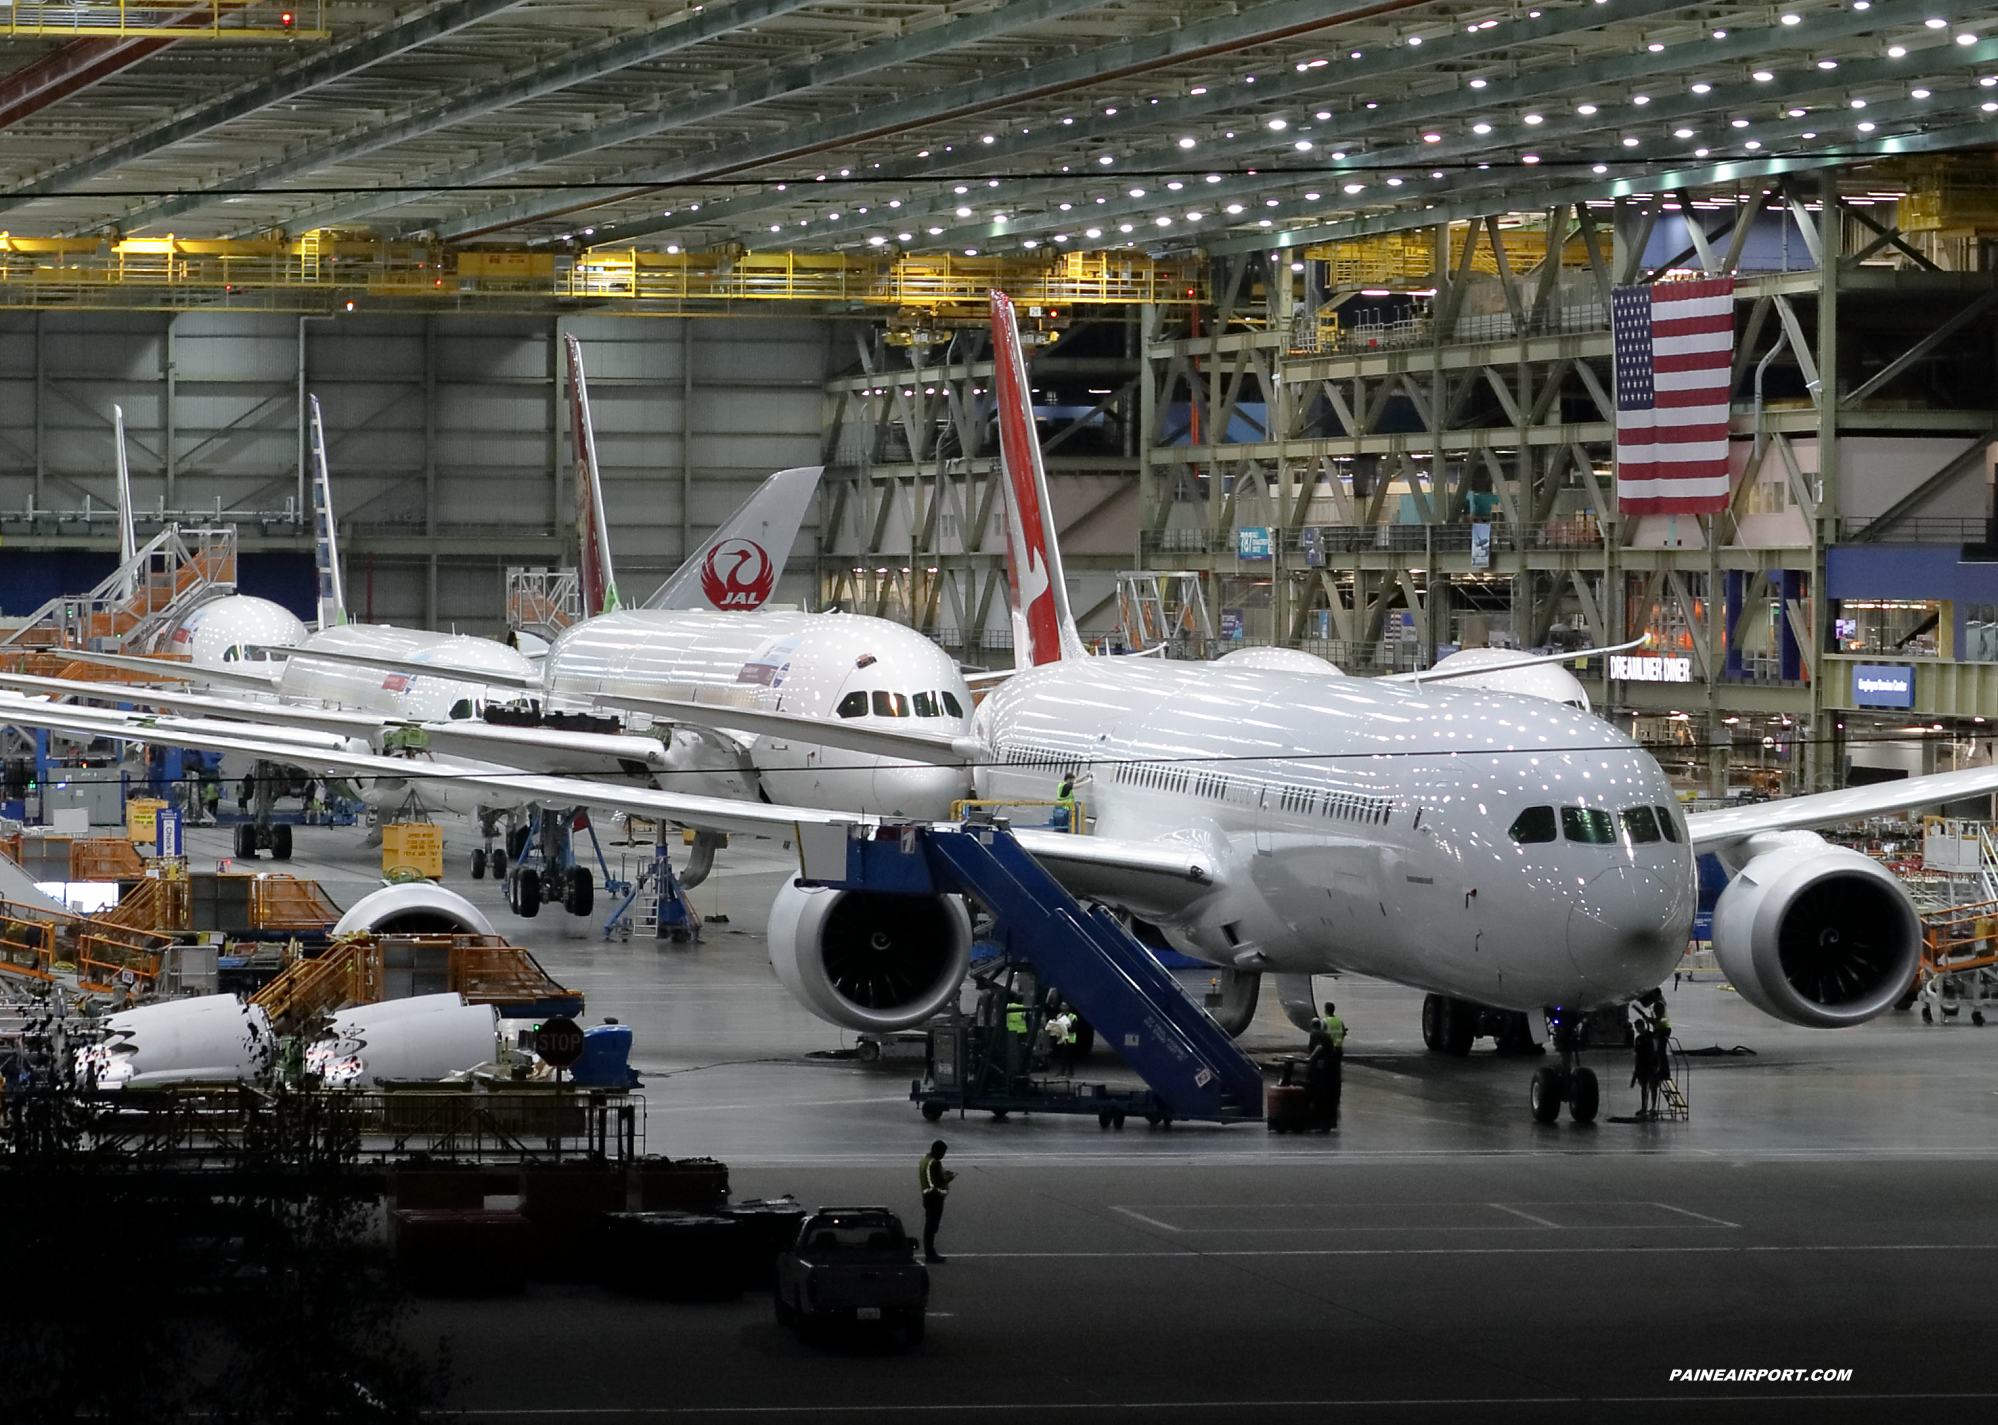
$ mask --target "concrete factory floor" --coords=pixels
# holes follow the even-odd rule
[[[820,1419],[975,1411],[978,1419],[1143,1418],[1154,1421],[1651,1419],[1988,1420],[1998,1388],[1976,1363],[1996,1326],[1998,1029],[1925,1025],[1908,1013],[1833,1034],[1779,1026],[1707,976],[1666,993],[1683,1044],[1751,1047],[1754,1055],[1695,1060],[1691,1124],[1534,1125],[1526,1108],[1531,1059],[1432,1056],[1420,1046],[1417,993],[1371,980],[1319,981],[1350,1025],[1344,1124],[1335,1136],[1276,1136],[1254,1127],[1100,1130],[1093,1119],[952,1117],[932,1129],[906,1100],[911,1068],[811,1056],[852,1044],[794,1004],[772,977],[761,932],[769,899],[788,862],[771,844],[737,846],[693,898],[703,915],[727,914],[695,948],[611,941],[563,913],[515,919],[492,882],[467,879],[470,838],[451,826],[447,880],[589,1002],[589,1023],[613,1015],[635,1028],[651,1152],[726,1160],[738,1198],[788,1193],[815,1203],[886,1203],[919,1220],[914,1165],[939,1132],[960,1174],[945,1223],[928,1342],[911,1352],[804,1343],[774,1324],[766,1294],[723,1305],[671,1305],[570,1286],[535,1286],[524,1299],[423,1302],[413,1324],[420,1337],[449,1333],[469,1416],[487,1420]],[[375,861],[352,830],[303,831],[291,870],[320,878],[343,906],[370,887]],[[1850,1371],[1845,1380],[1674,1381],[1674,1370]],[[1635,1109],[1626,1054],[1601,1052],[1605,1117]],[[1269,1002],[1244,1042],[1259,1053],[1301,1045]],[[1119,1081],[1122,1067],[1099,1051],[1080,1076]],[[193,833],[195,854],[227,854],[215,832]]]

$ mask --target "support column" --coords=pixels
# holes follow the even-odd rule
[[[694,384],[694,339],[695,319],[690,316],[682,319],[682,423],[681,446],[680,533],[679,562],[684,562],[692,553],[691,527],[691,498],[694,470],[693,443]]]
[[[425,316],[423,328],[423,407],[424,417],[423,440],[424,534],[433,539],[438,531],[436,447],[436,329],[434,316]],[[425,627],[435,630],[438,625],[438,558],[433,549],[426,559],[426,576],[424,618]]]
[[[168,509],[177,508],[177,329],[178,314],[168,316],[162,340],[163,411],[162,416],[164,438],[162,452],[164,485],[163,502]]]
[[[1835,171],[1827,171],[1820,178],[1821,210],[1819,217],[1820,280],[1816,361],[1820,379],[1818,407],[1818,513],[1810,578],[1810,622],[1813,645],[1807,660],[1810,677],[1810,712],[1808,724],[1813,731],[1826,725],[1823,656],[1828,625],[1828,602],[1825,596],[1827,550],[1836,540],[1842,502],[1838,452],[1840,400],[1838,330],[1843,221]],[[1814,758],[1804,790],[1828,790],[1836,783],[1821,759]],[[1817,744],[1813,737],[1805,743],[1815,753]]]

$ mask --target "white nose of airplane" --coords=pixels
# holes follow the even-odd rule
[[[1690,873],[1668,877],[1661,869],[1624,865],[1602,870],[1574,895],[1567,927],[1568,950],[1576,971],[1591,988],[1606,995],[1637,994],[1659,985],[1685,953],[1694,907]]]
[[[874,802],[885,815],[932,821],[948,820],[954,801],[971,796],[969,773],[963,769],[909,764],[884,764],[877,766],[873,774]]]

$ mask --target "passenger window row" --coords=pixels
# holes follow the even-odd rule
[[[1509,829],[1511,840],[1521,844],[1550,843],[1562,838],[1579,844],[1604,845],[1616,844],[1620,835],[1634,844],[1683,841],[1682,831],[1670,807],[1639,805],[1614,814],[1604,809],[1575,806],[1559,807],[1558,830],[1556,808],[1547,805],[1523,809]]]
[[[1253,795],[1253,786],[1217,773],[1195,773],[1166,764],[1120,763],[1114,775],[1118,781],[1159,790],[1226,801],[1232,789],[1239,788]],[[1280,787],[1277,805],[1284,811],[1384,825],[1391,811],[1391,800],[1294,786]]]
[[[913,695],[877,690],[870,692],[855,690],[845,695],[835,709],[840,718],[853,718],[867,715],[870,709],[876,717],[909,717],[911,713],[920,718],[948,716],[960,719],[964,715],[960,703],[950,691],[920,692]]]

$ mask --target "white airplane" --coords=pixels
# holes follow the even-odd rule
[[[994,297],[1001,445],[1012,528],[1022,669],[988,695],[965,731],[886,716],[837,717],[861,683],[815,691],[814,709],[837,696],[834,719],[812,718],[776,697],[697,706],[704,719],[774,741],[812,731],[820,744],[972,774],[982,798],[1046,801],[1065,772],[1086,773],[1087,835],[1020,826],[1017,839],[1074,893],[1152,923],[1177,947],[1245,978],[1275,972],[1283,990],[1316,974],[1367,973],[1426,991],[1425,1034],[1436,1047],[1462,1049],[1484,1015],[1516,1016],[1530,1035],[1544,1013],[1561,1061],[1534,1074],[1530,1102],[1537,1118],[1594,1117],[1600,1097],[1593,1073],[1575,1062],[1581,1018],[1654,988],[1680,960],[1694,914],[1694,853],[1712,850],[1736,873],[1715,914],[1715,947],[1732,982],[1752,1004],[1789,1023],[1837,1028],[1881,1014],[1914,978],[1922,940],[1908,894],[1882,867],[1805,829],[1994,790],[1998,769],[1983,768],[1684,817],[1662,770],[1641,747],[1606,723],[1544,698],[1421,682],[1325,678],[1322,673],[1084,656],[1067,604],[1027,402],[1024,365],[1007,301]],[[920,1023],[954,1000],[969,956],[969,923],[961,907],[916,898],[784,886],[772,911],[769,952],[783,982],[824,1019],[878,1031]],[[831,809],[430,766],[415,773],[655,817],[691,827],[793,838],[894,820]],[[15,703],[0,715],[28,726],[107,725],[125,715]],[[316,764],[366,773],[382,758],[330,747]],[[238,747],[245,733],[213,723],[191,735]],[[647,697],[648,705],[677,711],[682,699]],[[154,736],[127,718],[119,735]]]

